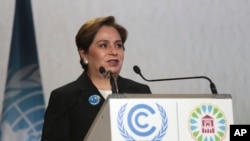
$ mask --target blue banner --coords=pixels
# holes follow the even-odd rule
[[[41,80],[38,57],[36,45],[35,34],[32,15],[32,11],[31,4],[30,0],[16,0],[14,21],[12,34],[11,47],[10,51],[8,68],[7,77],[4,94],[3,107],[1,116],[0,129],[0,141],[40,141],[42,129],[45,110],[43,90]]]

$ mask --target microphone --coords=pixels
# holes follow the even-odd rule
[[[102,66],[99,68],[99,72],[104,76],[102,77],[107,78],[108,75],[110,78],[110,83],[113,95],[114,94],[118,94],[117,88],[114,77],[113,78],[112,71],[110,71],[110,70],[106,72],[105,68]]]
[[[177,80],[192,79],[200,79],[200,78],[208,80],[210,83],[210,87],[212,94],[218,94],[217,91],[215,84],[213,83],[211,79],[205,76],[201,76],[185,77],[176,78],[160,79],[155,79],[151,80],[147,79],[143,76],[139,67],[135,65],[133,68],[134,72],[138,74],[146,81],[152,82],[157,81],[166,81]]]
[[[118,94],[117,89],[117,87],[113,76],[111,71],[109,71],[110,75],[110,82],[111,86],[113,95],[114,94]]]
[[[104,67],[102,65],[99,69],[99,71],[103,76],[105,79],[107,76],[107,74]]]

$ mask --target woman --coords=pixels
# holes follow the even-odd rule
[[[107,17],[97,18],[87,22],[81,27],[76,36],[76,43],[80,57],[80,61],[81,65],[84,70],[77,80],[63,86],[52,91],[46,113],[43,128],[42,141],[82,141],[86,135],[91,125],[107,96],[112,93],[112,88],[115,87],[118,94],[127,93],[151,93],[150,89],[147,85],[141,84],[129,79],[124,78],[119,75],[123,64],[124,56],[124,44],[127,38],[127,32],[125,28],[115,22],[115,18],[112,16]],[[110,78],[113,78],[114,83],[111,87]]]

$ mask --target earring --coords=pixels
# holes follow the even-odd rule
[[[88,60],[84,60],[84,62],[87,66],[88,63]]]

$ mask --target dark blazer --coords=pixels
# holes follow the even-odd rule
[[[83,141],[83,140],[102,105],[105,100],[101,94],[91,81],[86,72],[83,72],[81,76],[75,81],[56,89],[52,91],[46,111],[45,115],[43,128],[41,141]],[[136,82],[129,79],[123,78],[120,75],[117,80],[119,94],[128,93],[151,93],[149,86],[142,84]],[[89,102],[89,97],[93,95],[100,95],[101,99],[100,103],[96,105],[91,105]]]

